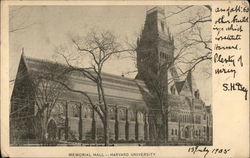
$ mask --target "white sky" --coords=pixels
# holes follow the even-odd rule
[[[17,27],[35,23],[27,28],[10,34],[10,79],[15,78],[16,73],[21,54],[21,49],[24,48],[25,56],[41,59],[53,60],[54,53],[53,48],[56,46],[67,43],[68,39],[68,34],[85,34],[92,28],[98,28],[112,31],[118,36],[120,41],[125,41],[128,39],[131,43],[135,42],[144,24],[147,10],[152,8],[152,6],[105,6],[107,7],[90,6],[28,6],[13,12],[16,8],[14,7],[10,8],[13,17],[10,22],[10,27]],[[135,66],[132,59],[127,58],[122,60],[112,60],[105,65],[104,70],[105,72],[117,75],[135,70]],[[193,14],[197,14],[201,8],[195,7],[194,9],[184,13],[167,19],[167,23],[174,36],[181,29],[179,25],[175,25],[186,19],[192,17]],[[202,99],[209,105],[211,102],[211,88],[207,88],[207,84],[211,85],[211,78],[208,79],[202,75],[197,75],[198,73],[193,76],[200,81],[195,83],[200,90]],[[162,6],[165,10],[166,15],[175,11],[176,6]],[[129,77],[134,77],[135,74],[131,74]],[[199,69],[203,69],[201,65]]]

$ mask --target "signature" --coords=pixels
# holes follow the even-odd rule
[[[237,82],[235,83],[223,83],[223,90],[226,91],[240,91],[244,92],[245,96],[245,100],[247,100],[247,97],[248,89],[241,84],[242,83]]]

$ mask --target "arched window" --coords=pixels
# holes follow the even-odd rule
[[[126,115],[124,110],[122,109],[121,108],[118,112],[120,113],[118,115],[120,120],[126,120]]]
[[[175,135],[177,135],[177,129],[175,129]]]
[[[174,129],[172,127],[171,135],[174,135]]]
[[[115,120],[115,109],[113,108],[109,108],[109,112],[110,114],[109,115],[111,120]]]
[[[86,112],[86,117],[84,118],[91,118],[91,111],[89,107],[87,107],[85,108]]]
[[[72,107],[73,118],[74,117],[79,117],[79,113],[80,107],[79,109],[78,105],[74,104]]]
[[[63,116],[65,116],[65,111],[64,107],[62,103],[59,103],[55,104],[54,108],[52,110],[52,114],[55,114],[53,113]]]
[[[137,117],[138,115],[138,120],[139,122],[143,122],[143,113],[142,112],[138,112]]]
[[[86,108],[84,107],[82,110],[82,118],[87,118],[86,112]]]
[[[137,117],[137,121],[140,121],[140,112],[136,112],[138,113],[134,115]]]
[[[133,111],[129,111],[129,120],[131,121],[135,121],[134,111],[133,113]]]

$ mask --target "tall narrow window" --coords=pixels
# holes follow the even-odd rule
[[[164,28],[164,23],[165,22],[161,21],[161,28],[163,32],[165,31]]]
[[[163,54],[164,53],[160,52],[160,58],[163,58]]]

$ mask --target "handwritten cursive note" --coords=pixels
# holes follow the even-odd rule
[[[245,27],[249,20],[248,14],[249,12],[249,7],[243,3],[240,6],[240,4],[232,6],[223,6],[214,8],[214,13],[217,17],[213,23],[213,29],[216,33],[214,37],[213,51],[214,56],[213,60],[215,67],[214,75],[218,75],[228,81],[223,83],[222,83],[221,87],[223,91],[228,92],[239,91],[244,94],[244,99],[247,100],[248,89],[244,85],[244,83],[240,83],[238,79],[240,76],[244,76],[246,74],[240,74],[239,69],[245,69],[244,60],[244,53],[249,53],[242,50],[242,41],[245,40],[244,31],[250,31]]]
[[[202,147],[200,146],[192,146],[194,147],[189,147],[188,150],[188,152],[195,154],[199,153],[203,153],[204,154],[203,157],[206,158],[206,157],[209,153],[215,155],[217,155],[221,157],[225,157],[228,153],[231,150],[229,149],[219,148],[215,148],[203,146]]]

